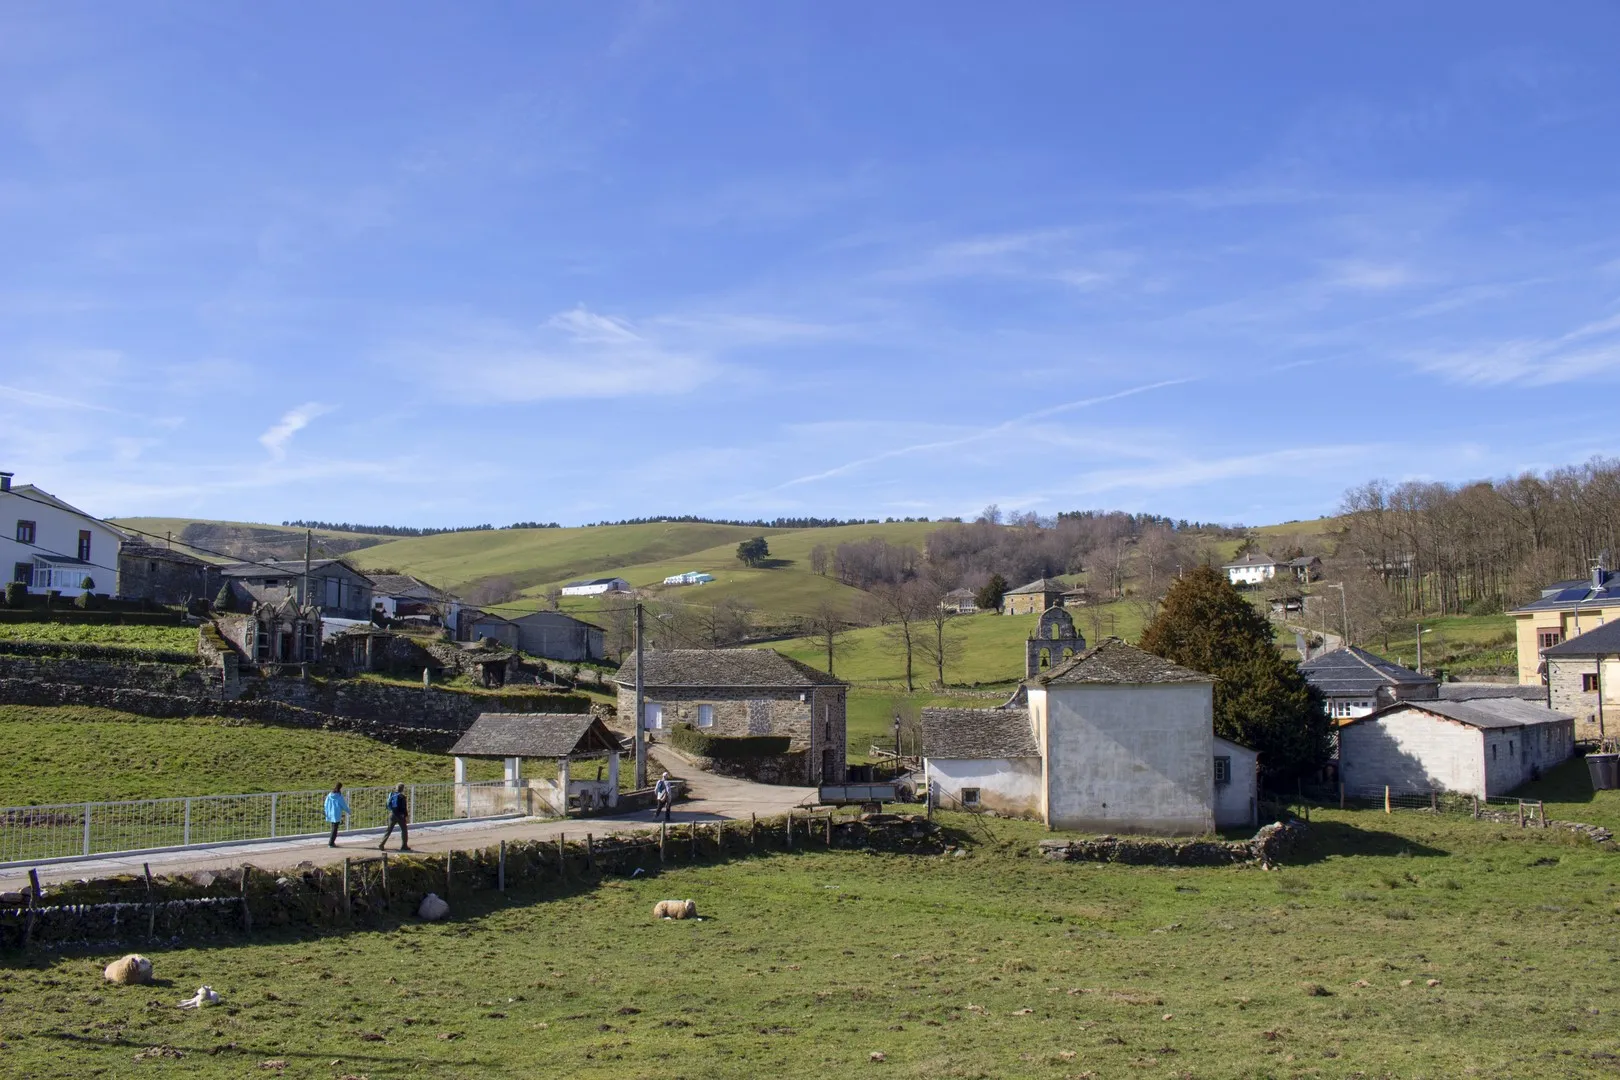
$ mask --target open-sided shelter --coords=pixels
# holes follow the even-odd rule
[[[466,786],[466,758],[499,758],[505,762],[505,779],[508,790],[523,786],[560,816],[574,805],[582,809],[617,805],[622,742],[598,717],[589,714],[483,713],[450,750],[455,759],[455,784]],[[522,761],[527,758],[556,760],[557,779],[523,781]],[[606,776],[591,780],[572,778],[572,763],[605,760]]]

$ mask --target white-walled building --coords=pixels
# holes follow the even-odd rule
[[[690,571],[666,577],[663,581],[663,585],[670,586],[701,585],[715,580],[713,575],[698,571]]]
[[[570,582],[561,589],[561,596],[580,596],[599,595],[611,592],[628,592],[631,588],[629,583],[622,578],[610,577]]]
[[[1213,736],[1213,679],[1112,638],[1025,682],[1026,706],[995,709],[923,709],[922,717],[925,765],[931,790],[937,791],[942,806],[963,805],[1040,818],[1051,828],[1076,831],[1199,834],[1221,827],[1256,823],[1256,752]]]
[[[1222,567],[1233,585],[1257,585],[1274,579],[1282,568],[1288,565],[1267,554],[1252,552],[1231,563]]]
[[[1348,794],[1380,798],[1387,787],[1394,794],[1460,793],[1483,797],[1503,795],[1535,777],[1540,771],[1567,760],[1574,752],[1574,718],[1522,699],[1488,698],[1462,701],[1399,702],[1371,715],[1345,721],[1339,728],[1340,777]]]
[[[120,546],[126,535],[109,524],[82,511],[31,484],[12,485],[12,473],[0,471],[0,565],[6,568],[8,581],[25,582],[33,594],[55,589],[64,596],[79,596],[85,578],[91,579],[94,593],[112,595],[119,594],[118,567]]]

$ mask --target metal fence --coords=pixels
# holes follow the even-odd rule
[[[324,814],[325,790],[82,803],[0,808],[0,865],[166,848],[319,835],[330,830]],[[499,780],[473,783],[425,783],[407,786],[412,825],[515,815],[529,813],[528,787]],[[351,810],[342,825],[344,831],[385,827],[390,819],[385,802],[393,787],[365,787],[345,790]]]
[[[1314,790],[1306,787],[1297,794],[1274,794],[1264,799],[1281,808],[1300,808],[1308,818],[1310,808],[1372,810],[1414,810],[1442,814],[1515,819],[1527,825],[1541,825],[1547,822],[1545,808],[1540,800],[1495,796],[1485,798],[1450,792],[1398,792],[1388,789],[1381,792],[1365,791],[1359,792]]]

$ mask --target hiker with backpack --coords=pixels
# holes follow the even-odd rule
[[[384,850],[388,840],[397,824],[401,833],[400,852],[410,851],[408,843],[408,830],[409,812],[404,783],[399,783],[394,791],[387,796],[386,807],[389,813],[389,824],[378,850]]]

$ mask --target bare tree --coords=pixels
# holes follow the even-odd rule
[[[926,659],[935,669],[936,685],[942,688],[946,685],[945,667],[960,658],[963,647],[961,636],[965,629],[959,617],[943,605],[944,590],[934,586],[921,595],[921,601],[927,605],[922,613],[923,631],[919,638],[918,647]]]
[[[692,609],[695,628],[706,646],[710,648],[721,648],[745,640],[752,631],[753,606],[735,597],[726,597],[709,606]]]
[[[827,573],[829,562],[829,551],[826,544],[816,544],[810,552],[810,564],[813,572],[823,576]]]
[[[886,628],[885,635],[903,654],[905,687],[908,693],[914,691],[914,657],[929,608],[938,605],[928,602],[933,590],[919,582],[907,582],[899,584],[881,583],[871,593],[873,613]]]
[[[842,650],[849,627],[848,616],[843,606],[831,599],[822,599],[803,624],[804,635],[814,641],[825,655],[828,675],[834,674],[835,655]]]
[[[560,587],[554,585],[548,588],[544,594],[547,610],[556,611],[560,608],[561,591]]]

